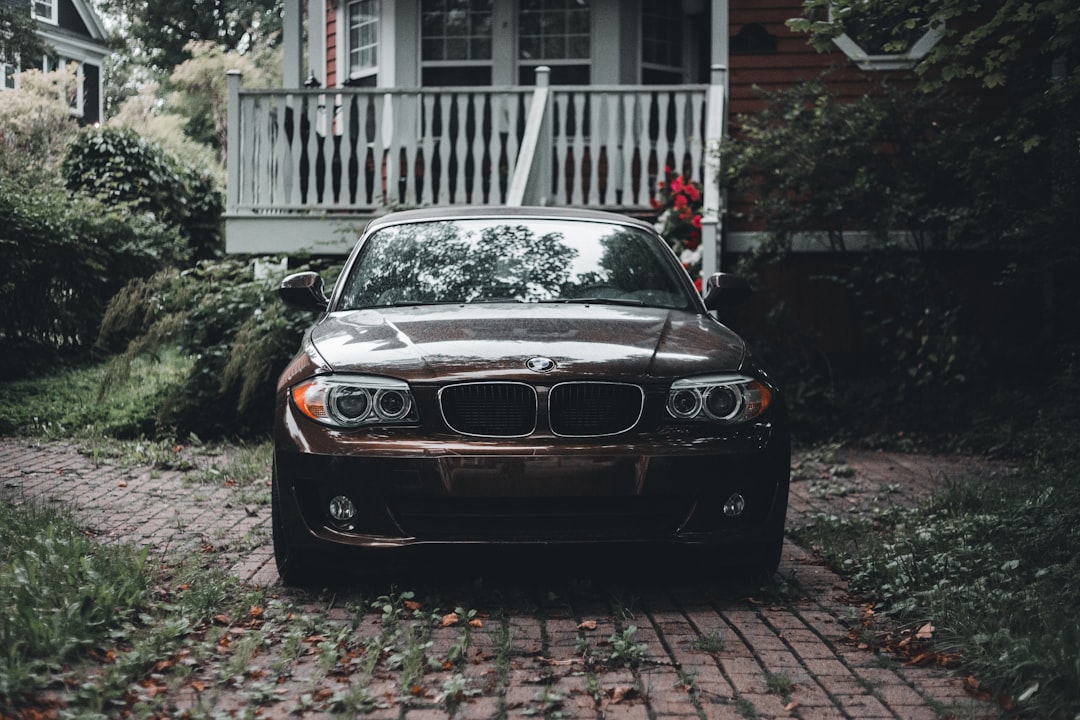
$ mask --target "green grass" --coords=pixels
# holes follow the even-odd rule
[[[0,435],[28,436],[49,438],[94,437],[125,438],[156,437],[168,431],[158,426],[159,411],[166,389],[185,375],[190,368],[191,361],[174,353],[164,355],[155,360],[139,359],[133,365],[130,381],[112,384],[104,396],[98,398],[102,382],[111,369],[108,363],[71,367],[57,367],[37,376],[0,383]]]
[[[112,631],[129,621],[148,599],[150,583],[144,553],[128,547],[101,545],[86,536],[72,518],[57,510],[30,504],[18,506],[0,502],[0,709],[3,697],[16,697],[47,682],[66,663],[107,638]]]
[[[1073,717],[1080,712],[1080,523],[1080,483],[1075,470],[1061,469],[1030,469],[1009,481],[996,480],[952,486],[919,510],[890,510],[873,519],[821,517],[798,537],[800,543],[816,545],[849,579],[852,590],[880,603],[879,607],[901,622],[931,622],[935,627],[936,650],[959,654],[965,669],[985,684],[1018,697],[1029,694],[1022,708],[1041,717]]]
[[[223,617],[243,618],[250,608],[263,605],[263,595],[196,558],[159,569],[149,562],[146,551],[128,544],[105,543],[91,538],[71,515],[60,509],[30,503],[18,504],[0,501],[0,716],[21,717],[30,714],[43,701],[60,704],[70,716],[109,717],[138,701],[130,695],[131,684],[146,680],[161,662],[169,662],[182,648],[193,660],[213,657],[216,639],[207,632]],[[174,673],[181,681],[185,671],[178,667]]]

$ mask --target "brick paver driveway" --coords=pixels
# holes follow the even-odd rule
[[[615,569],[568,561],[557,570],[504,574],[455,556],[461,567],[434,576],[397,574],[393,586],[341,588],[318,593],[282,589],[273,566],[267,505],[239,492],[228,482],[192,485],[183,471],[95,463],[70,444],[0,439],[0,495],[11,502],[34,497],[69,506],[99,535],[152,545],[160,554],[207,553],[248,584],[265,586],[280,603],[313,617],[321,637],[350,637],[335,666],[268,636],[238,675],[221,683],[221,673],[199,666],[172,700],[174,711],[217,714],[239,711],[266,717],[317,717],[364,712],[374,718],[475,718],[529,716],[585,718],[995,718],[996,707],[969,697],[962,680],[943,668],[912,665],[860,646],[861,608],[846,595],[843,581],[802,548],[788,542],[776,583],[770,589],[693,571],[663,572],[644,562]],[[826,463],[802,456],[793,482],[789,526],[803,525],[817,512],[851,512],[886,503],[912,503],[947,478],[992,471],[973,460],[845,451]],[[371,598],[411,588],[410,582],[427,589],[415,598],[438,598],[447,613],[464,597],[478,614],[445,624],[427,622],[419,646],[427,661],[408,687],[399,686],[409,657],[382,659],[379,667],[368,666],[360,688],[356,669],[391,618]],[[469,659],[440,668],[437,659],[451,657],[456,645]]]

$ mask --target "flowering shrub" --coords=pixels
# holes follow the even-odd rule
[[[702,289],[701,222],[702,193],[700,184],[676,174],[671,167],[665,167],[665,179],[658,182],[658,196],[652,199],[652,206],[660,212],[655,227],[667,241],[690,275],[699,291]]]

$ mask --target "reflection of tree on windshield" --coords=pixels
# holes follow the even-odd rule
[[[568,276],[570,266],[577,255],[577,250],[565,244],[562,233],[552,232],[538,236],[525,225],[487,225],[477,234],[466,225],[450,222],[432,222],[412,225],[392,226],[380,231],[368,240],[345,286],[342,307],[346,309],[404,303],[459,302],[502,299],[532,301],[554,297]]]
[[[673,283],[666,273],[662,272],[663,266],[656,255],[656,245],[645,243],[639,233],[627,230],[616,230],[597,241],[605,249],[598,265],[606,272],[596,277],[604,279],[593,282],[601,282],[624,291],[649,290],[670,290]],[[583,278],[581,285],[586,284]]]

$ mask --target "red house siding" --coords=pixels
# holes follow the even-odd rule
[[[325,70],[326,81],[325,87],[336,87],[338,83],[336,74],[337,60],[337,42],[336,13],[331,11],[327,13],[326,40],[326,60],[327,66]]]
[[[801,15],[802,3],[797,0],[732,0],[730,7],[729,20],[732,36],[736,38],[746,25],[757,24],[776,40],[776,52],[757,54],[743,54],[733,51],[729,59],[730,73],[730,113],[732,117],[760,110],[765,104],[758,89],[772,91],[789,88],[802,81],[816,78],[826,69],[833,67],[840,69],[830,81],[843,96],[859,96],[865,91],[866,73],[860,70],[839,50],[821,54],[807,43],[807,35],[793,33],[785,24],[787,20]]]

